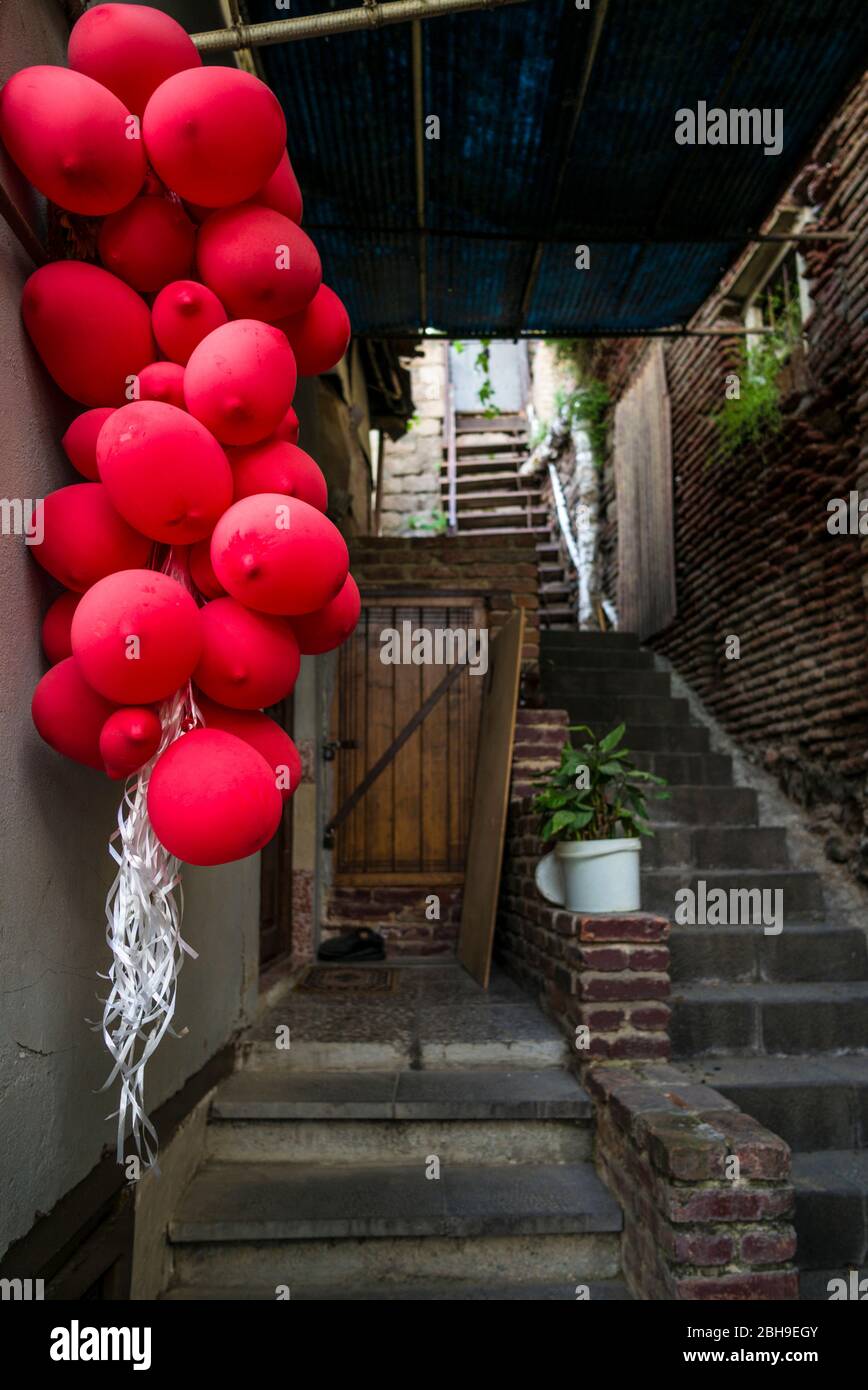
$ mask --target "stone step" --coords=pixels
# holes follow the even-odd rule
[[[289,1049],[276,1047],[272,1017],[256,1026],[240,1044],[240,1055],[245,1066],[254,1071],[301,1072],[340,1071],[398,1071],[422,1069],[463,1071],[479,1068],[505,1071],[561,1068],[570,1057],[567,1042],[558,1029],[529,1001],[518,1004],[492,1004],[451,1013],[447,1020],[437,1006],[417,1006],[412,1017],[383,1030],[384,1035],[370,1040],[363,1036],[342,1036],[310,1039],[291,1032]],[[451,952],[448,939],[443,945]]]
[[[700,880],[704,883],[706,893],[722,888],[727,894],[737,891],[781,892],[784,930],[787,923],[823,919],[824,907],[821,879],[813,871],[793,869],[766,869],[749,868],[739,871],[718,869],[705,871],[671,868],[664,869],[650,868],[642,872],[643,910],[651,912],[659,912],[673,919],[678,906],[675,895],[679,890],[690,889],[697,893]],[[775,898],[767,899],[774,907]]]
[[[588,700],[597,701],[603,696],[617,705],[626,698],[634,706],[635,702],[670,697],[671,679],[668,672],[637,668],[626,675],[621,671],[578,667],[566,669],[558,665],[557,659],[546,655],[541,662],[542,684],[548,698],[554,703],[584,704]]]
[[[690,825],[722,825],[755,826],[758,821],[758,794],[751,788],[727,786],[682,786],[670,787],[668,799],[649,802],[650,820],[655,823],[664,822],[684,822]]]
[[[440,1178],[429,1178],[428,1155],[414,1163],[359,1167],[353,1164],[320,1169],[308,1164],[206,1164],[198,1171],[186,1191],[168,1228],[173,1244],[197,1242],[338,1240],[359,1238],[551,1235],[620,1232],[622,1223],[620,1208],[589,1163],[499,1166],[442,1164]]]
[[[672,1045],[674,1057],[693,1058],[714,1055],[791,1055],[823,1053],[828,1051],[855,1052],[868,1050],[868,981],[851,982],[696,984],[676,986],[672,996]]]
[[[429,1281],[398,1285],[380,1285],[292,1287],[291,1299],[297,1301],[576,1301],[580,1296],[590,1302],[613,1301],[631,1301],[632,1296],[621,1280],[610,1279],[599,1281],[591,1280],[578,1287],[573,1280],[556,1283],[530,1282],[522,1284],[501,1283],[494,1280],[487,1285],[453,1280]],[[163,1301],[274,1301],[276,1296],[274,1286],[226,1286],[176,1285],[160,1296]]]
[[[671,972],[673,983],[711,983],[748,981],[807,982],[822,980],[860,980],[868,978],[868,955],[865,936],[860,929],[825,923],[789,925],[777,936],[767,936],[757,927],[707,927],[674,926],[670,938]]]
[[[679,1064],[695,1082],[705,1084],[718,1091],[787,1142],[795,1153],[826,1149],[868,1149],[868,1056],[837,1057],[830,1054],[811,1057],[712,1058],[701,1062]]]
[[[795,1223],[798,1240],[796,1263],[804,1270],[836,1268],[840,1277],[847,1278],[850,1266],[858,1268],[868,1262],[868,1149],[825,1150],[793,1154],[792,1177],[795,1193]]]
[[[628,725],[625,742],[629,745],[631,723],[651,724],[688,725],[689,707],[686,699],[666,696],[644,696],[614,692],[603,695],[584,695],[572,688],[566,689],[559,685],[554,691],[545,682],[544,692],[549,703],[563,705],[568,709],[571,723],[585,723],[598,732],[609,731],[622,721]]]
[[[329,1289],[359,1288],[376,1289],[383,1294],[409,1286],[445,1282],[457,1286],[513,1288],[516,1284],[563,1284],[575,1290],[577,1284],[615,1280],[620,1274],[620,1235],[600,1232],[585,1234],[452,1237],[353,1239],[339,1241],[211,1242],[173,1246],[173,1271],[180,1287],[236,1288],[240,1287],[291,1288],[291,1296],[305,1298],[305,1289],[319,1291],[309,1296],[323,1298]]]
[[[567,633],[558,633],[547,636],[541,643],[541,650],[546,654],[555,649],[559,651],[595,649],[600,650],[639,650],[638,635],[619,631],[601,632],[577,630]]]
[[[633,751],[669,753],[707,753],[709,749],[709,732],[704,726],[696,724],[648,724],[630,722],[621,745]]]
[[[863,1299],[868,1295],[868,1262],[860,1269],[845,1269],[837,1268],[822,1270],[802,1270],[799,1274],[799,1300],[828,1302],[834,1292],[839,1293],[842,1279],[847,1291],[844,1297],[848,1299],[856,1298]],[[861,1284],[854,1295],[854,1281],[857,1286]]]
[[[220,1086],[212,1103],[206,1138],[208,1158],[218,1161],[315,1163],[336,1165],[419,1161],[430,1152],[453,1164],[486,1163],[576,1162],[591,1157],[591,1100],[569,1072],[553,1069],[540,1072],[438,1072],[360,1073],[238,1072]]]
[[[651,751],[636,748],[632,759],[637,766],[665,779],[673,787],[689,786],[732,787],[732,761],[728,755],[718,753]],[[669,805],[669,801],[660,801],[660,806],[665,808]],[[628,728],[626,741],[630,747],[630,732]]]
[[[637,648],[611,649],[600,644],[575,651],[565,647],[561,650],[554,648],[547,635],[546,640],[541,643],[540,669],[546,679],[550,670],[570,673],[603,670],[620,673],[653,669],[654,659],[652,652]],[[621,679],[629,683],[630,676],[622,674]]]
[[[730,869],[784,869],[789,867],[786,831],[779,827],[722,827],[686,826],[662,826],[643,842],[643,868],[648,869],[673,869],[678,866],[691,866],[701,870]],[[665,806],[665,801],[654,805]]]

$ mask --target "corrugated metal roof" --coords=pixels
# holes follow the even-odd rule
[[[411,28],[408,24],[259,49],[261,63],[287,114],[290,153],[305,195],[305,223],[321,250],[325,273],[347,302],[356,333],[379,335],[434,329],[459,337],[642,330],[682,323],[699,307],[787,186],[868,57],[868,2],[855,0],[610,0],[577,122],[575,118],[599,0],[586,12],[570,0],[529,0],[512,7],[437,18],[422,24],[423,112],[440,120],[440,140],[424,140],[425,235],[417,233]],[[705,101],[709,106],[783,108],[784,148],[776,157],[755,146],[681,146],[675,143],[675,111]],[[291,17],[350,7],[359,0],[292,0]],[[250,20],[274,19],[274,0],[249,0]],[[590,245],[591,269],[575,269],[575,247]]]

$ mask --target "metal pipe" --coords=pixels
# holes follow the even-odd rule
[[[252,24],[238,23],[226,28],[201,32],[190,36],[200,52],[229,51],[242,48],[272,45],[407,22],[434,18],[453,13],[490,9],[527,2],[527,0],[388,0],[361,7],[290,19],[275,20]]]

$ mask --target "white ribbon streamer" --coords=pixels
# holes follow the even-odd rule
[[[113,961],[105,978],[111,983],[102,1021],[91,1026],[100,1029],[114,1065],[102,1089],[107,1090],[119,1076],[121,1089],[117,1118],[117,1162],[123,1163],[127,1125],[140,1160],[157,1171],[158,1135],[144,1108],[145,1066],[167,1032],[182,1037],[172,1026],[176,1002],[177,980],[185,954],[194,958],[198,955],[181,937],[183,907],[180,862],[157,841],[147,811],[147,786],[158,757],[178,738],[203,722],[189,683],[161,707],[162,738],[157,752],[145,766],[127,780],[118,814],[118,826],[107,846],[119,869],[106,898],[107,938]],[[190,588],[188,574],[170,552],[162,569]]]

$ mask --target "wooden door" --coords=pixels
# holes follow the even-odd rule
[[[615,413],[614,451],[618,536],[618,626],[645,639],[668,627],[676,613],[670,406],[663,348],[658,342],[650,351],[636,379],[618,402]]]
[[[463,883],[477,746],[479,711],[485,679],[465,668],[336,830],[334,870],[337,884],[458,884]],[[382,660],[390,634],[426,629],[432,633],[479,632],[488,625],[484,604],[479,598],[413,597],[365,600],[358,628],[339,652],[336,733],[343,747],[336,757],[336,812],[455,666],[448,660],[393,664]],[[438,655],[449,656],[448,639]]]

